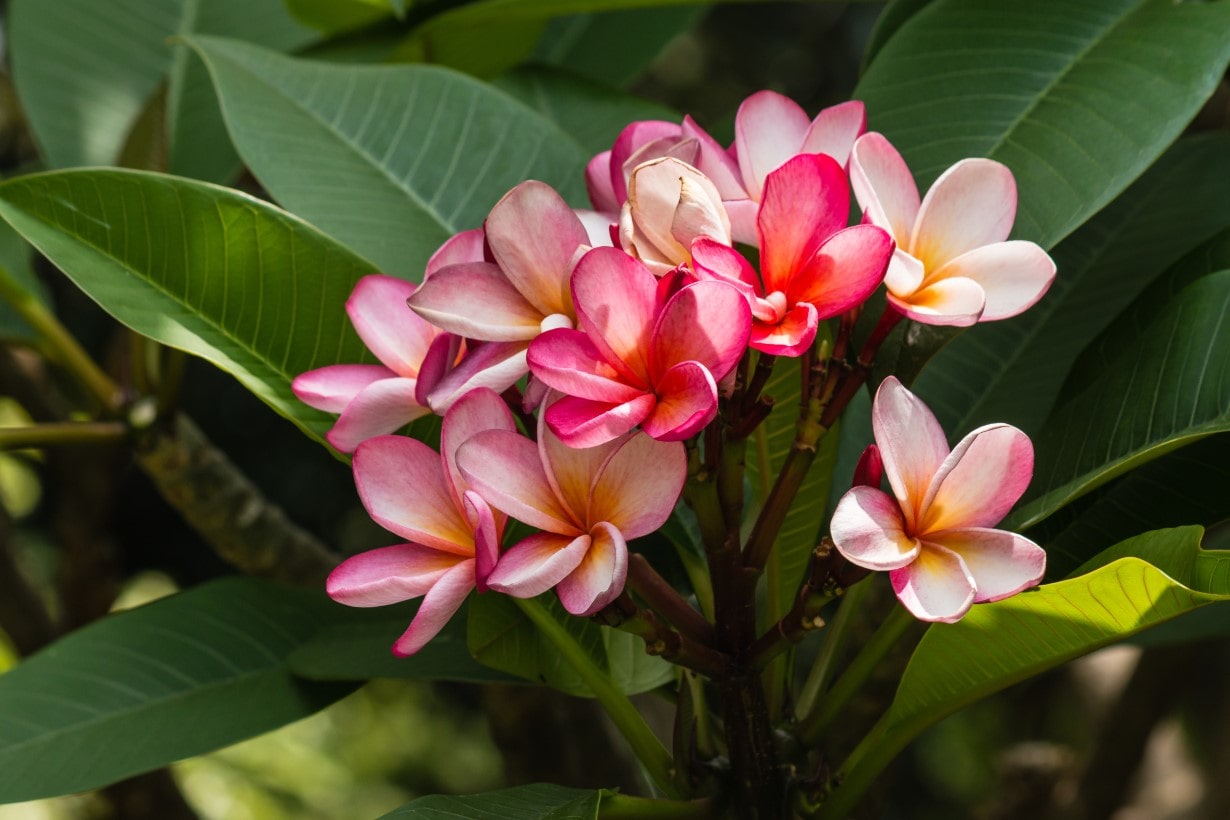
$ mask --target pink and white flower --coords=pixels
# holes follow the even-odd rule
[[[891,376],[878,388],[873,407],[873,432],[893,495],[872,486],[855,486],[839,502],[831,522],[831,536],[842,555],[856,565],[875,570],[887,570],[898,598],[918,619],[951,623],[960,619],[974,603],[1000,600],[1038,584],[1045,570],[1045,553],[1037,544],[1016,533],[991,528],[1003,518],[1026,489],[1033,471],[1033,447],[1026,434],[1007,424],[992,424],[970,432],[950,451],[942,429],[929,408]]]
[[[898,246],[885,279],[890,303],[911,319],[926,324],[966,326],[1015,316],[1039,301],[1055,277],[1055,263],[1035,242],[1008,239],[1016,215],[1017,195],[1014,177],[1007,166],[987,158],[962,159],[942,174],[920,202],[919,191],[902,157],[882,135],[872,132],[857,139],[851,156],[850,177],[857,199],[864,211],[864,220],[890,231]]]
[[[678,159],[667,157],[641,163],[632,173],[628,188],[628,196],[620,216],[619,231],[621,246],[659,277],[679,266],[691,264],[691,248],[694,241],[702,236],[727,246],[732,242],[730,224],[717,187],[697,169]]]
[[[528,599],[554,588],[566,610],[578,616],[592,615],[614,600],[624,589],[628,563],[627,541],[654,532],[667,520],[681,492],[686,476],[686,457],[683,444],[656,441],[638,432],[590,449],[575,449],[562,443],[540,419],[537,443],[507,430],[480,432],[462,446],[457,460],[466,479],[492,506],[539,530],[504,552],[486,581],[492,590]]]
[[[469,486],[456,465],[458,449],[471,437],[490,430],[514,434],[515,426],[508,409],[494,392],[479,389],[458,400],[443,418],[440,454],[418,441],[402,436],[382,436],[363,442],[354,454],[353,466],[356,484],[364,506],[375,522],[409,542],[363,552],[346,560],[330,574],[326,586],[328,594],[337,602],[356,607],[382,606],[420,597],[424,599],[408,629],[391,648],[395,655],[412,656],[442,629],[473,589],[486,590],[486,578],[495,565],[506,519]]]
[[[723,282],[705,281],[687,285],[663,300],[658,281],[644,265],[616,248],[595,248],[580,259],[572,280],[573,297],[581,330],[558,329],[545,333],[531,343],[528,359],[535,378],[566,394],[543,412],[550,429],[571,447],[591,447],[609,441],[640,425],[653,439],[680,441],[695,434],[717,415],[718,382],[734,368],[746,347],[752,319],[745,299],[735,288]]]

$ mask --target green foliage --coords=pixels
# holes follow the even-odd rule
[[[331,35],[358,29],[393,17],[396,11],[388,0],[284,0],[287,9],[295,19],[305,25]]]
[[[599,14],[578,14],[551,20],[533,56],[534,61],[557,67],[569,73],[608,85],[625,86],[638,77],[670,41],[692,27],[704,13],[703,7],[682,5],[626,9]]]
[[[33,270],[31,246],[5,222],[0,224],[0,277],[8,278],[10,286],[18,288],[23,293],[34,297],[45,303],[49,303],[49,296]],[[0,300],[0,339],[21,341],[29,343],[35,341],[35,333],[9,304],[7,300]]]
[[[436,795],[420,798],[384,816],[379,820],[393,820],[398,817],[407,820],[451,820],[462,817],[474,820],[597,820],[600,800],[605,792],[564,788],[548,784],[535,784],[481,794],[458,797]]]

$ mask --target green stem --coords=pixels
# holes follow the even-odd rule
[[[838,680],[813,711],[803,717],[800,721],[798,735],[809,745],[815,745],[837,717],[870,676],[896,642],[916,620],[904,607],[896,606]]]
[[[637,820],[641,818],[665,820],[705,820],[716,816],[714,803],[710,798],[688,801],[666,800],[648,798],[619,794],[610,794],[602,798],[598,816],[602,820]]]
[[[819,653],[799,694],[796,705],[796,716],[802,717],[808,714],[814,709],[818,697],[825,689],[831,677],[835,661],[845,644],[853,614],[862,604],[870,588],[870,584],[865,583],[854,585],[845,592],[832,621],[825,630]]]
[[[52,446],[109,443],[123,440],[128,434],[128,428],[122,422],[103,421],[99,422],[65,422],[49,423],[13,428],[0,428],[0,450],[7,450],[48,447]]]
[[[618,689],[562,624],[549,614],[538,600],[513,598],[513,600],[571,666],[590,689],[629,744],[659,790],[670,797],[677,797],[678,793],[672,779],[672,760],[666,749],[653,733],[626,695]]]
[[[118,387],[112,380],[93,360],[52,313],[35,297],[17,283],[6,269],[0,266],[0,299],[8,303],[14,310],[38,335],[44,344],[49,358],[66,368],[83,388],[107,411],[114,412],[120,407],[122,396]]]

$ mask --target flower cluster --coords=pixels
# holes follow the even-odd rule
[[[574,210],[547,184],[528,180],[496,203],[481,228],[455,235],[430,259],[421,286],[378,275],[360,280],[346,310],[380,365],[336,365],[301,375],[293,387],[312,407],[341,414],[327,439],[340,451],[351,453],[360,497],[373,519],[408,542],[353,556],[332,573],[328,593],[345,604],[369,607],[422,596],[420,611],[393,651],[410,655],[440,630],[473,588],[527,598],[554,589],[569,613],[592,616],[622,594],[629,567],[628,542],[661,527],[678,501],[702,435],[744,383],[749,359],[814,355],[823,321],[840,317],[844,344],[864,303],[884,283],[888,294],[884,328],[903,316],[922,323],[962,325],[1014,316],[1041,298],[1055,274],[1053,262],[1036,244],[1008,240],[1017,198],[1009,169],[991,160],[968,159],[947,170],[922,199],[903,160],[883,136],[867,132],[863,105],[855,101],[824,110],[813,119],[780,94],[764,91],[747,98],[737,113],[734,144],[725,148],[692,120],[634,122],[585,168],[593,210]],[[943,432],[921,402],[891,378],[876,395],[875,434],[893,495],[867,477],[840,502],[831,525],[835,544],[852,564],[891,571],[896,594],[921,619],[956,620],[976,601],[995,600],[1038,582],[1042,551],[1021,537],[991,529],[1023,491],[1033,466],[1028,438],[1003,424],[974,431],[949,454]],[[440,452],[394,432],[427,412],[443,415]],[[510,517],[536,531],[506,549],[502,542]],[[861,224],[848,225],[852,191],[864,213]],[[830,404],[845,395],[833,385],[819,399]]]

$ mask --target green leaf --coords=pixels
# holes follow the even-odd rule
[[[514,678],[476,662],[468,650],[466,640],[466,618],[460,612],[421,650],[409,658],[400,658],[391,654],[391,646],[404,633],[418,609],[417,602],[406,605],[368,609],[355,609],[338,605],[332,622],[298,647],[287,659],[288,667],[295,675],[313,680],[342,680],[361,681],[378,677],[441,680],[471,682],[511,682]]]
[[[229,579],[211,583],[130,611],[108,616],[63,638],[0,677],[0,799],[0,803],[17,802],[86,790],[251,737],[309,715],[353,690],[353,685],[298,680],[286,668],[286,657],[326,622],[333,605],[322,593],[285,588],[251,579]]]
[[[1175,139],[1213,91],[1230,62],[1230,3],[1176,3],[1171,0],[1044,0],[1006,5],[975,0],[938,0],[911,17],[872,62],[852,96],[867,102],[870,127],[885,134],[900,150],[922,186],[927,186],[945,169],[960,158],[986,156],[1003,162],[1014,171],[1020,197],[1014,236],[1050,247],[1104,206],[1144,170]]]
[[[232,375],[265,402],[319,441],[332,424],[333,416],[305,407],[290,391],[290,381],[299,373],[329,364],[371,360],[342,309],[355,282],[372,266],[307,224],[273,206],[242,193],[184,179],[145,172],[105,169],[60,171],[20,177],[0,183],[0,215],[106,310],[133,330],[168,345],[201,356]]]
[[[879,15],[871,32],[862,60],[862,64],[864,71],[888,41],[905,23],[934,0],[889,0]]]
[[[10,278],[13,285],[25,294],[32,295],[44,304],[50,304],[49,295],[34,271],[31,246],[7,224],[0,222],[0,266],[3,270],[0,275]],[[5,302],[0,299],[0,340],[34,343],[37,339],[37,333]]]
[[[434,795],[420,798],[381,817],[380,820],[455,820],[462,817],[471,820],[596,820],[600,801],[605,792],[601,791],[573,789],[549,784],[534,784],[526,786],[467,796]]]
[[[394,9],[387,0],[283,0],[287,9],[296,20],[305,25],[330,35],[352,31],[376,23],[394,16]]]
[[[577,205],[584,201],[583,167],[590,155],[560,129],[498,90],[452,71],[429,66],[347,66],[292,59],[242,43],[212,38],[191,40],[212,74],[231,135],[246,163],[279,203],[358,251],[385,272],[418,281],[430,255],[453,233],[478,226],[501,195],[524,179],[539,179],[552,184]]]
[[[1056,247],[1053,254],[1059,272],[1043,301],[1013,319],[976,325],[948,344],[927,365],[914,387],[954,436],[986,423],[1007,421],[1035,435],[1048,415],[1067,374],[1080,353],[1120,312],[1172,263],[1198,243],[1230,223],[1230,197],[1225,196],[1225,179],[1230,179],[1230,137],[1218,133],[1181,140],[1118,199]]]
[[[1077,379],[1035,443],[1037,454],[1030,501],[1010,516],[1004,527],[1016,529],[1034,525],[1065,504],[1134,467],[1201,438],[1230,428],[1230,269],[1205,276],[1189,285],[1168,302],[1154,302],[1152,314],[1103,357],[1095,344],[1092,354],[1097,360],[1084,366],[1097,374]],[[1117,336],[1113,326],[1107,335]]]
[[[539,683],[544,683],[568,694],[583,696],[592,696],[589,688],[512,600],[500,595],[482,595],[471,599],[468,629],[468,642],[472,655],[487,666]],[[659,657],[646,655],[644,643],[640,638],[568,614],[551,593],[540,598],[552,616],[560,621],[619,689],[629,695],[648,691],[675,679],[675,667]]]
[[[495,21],[465,19],[453,25],[438,26],[427,24],[415,28],[399,47],[393,59],[400,62],[426,62],[460,71],[480,79],[492,79],[528,59],[543,36],[547,21],[544,17]]]
[[[169,44],[169,37],[197,32],[238,36],[283,51],[304,46],[319,35],[295,23],[281,3],[236,0],[114,0],[102,4],[88,0],[13,0],[9,15],[14,80],[32,131],[50,166],[108,165],[115,162],[132,124],[161,83],[170,82],[168,131],[173,172],[219,182],[238,167],[204,72],[189,65],[184,47]]]

